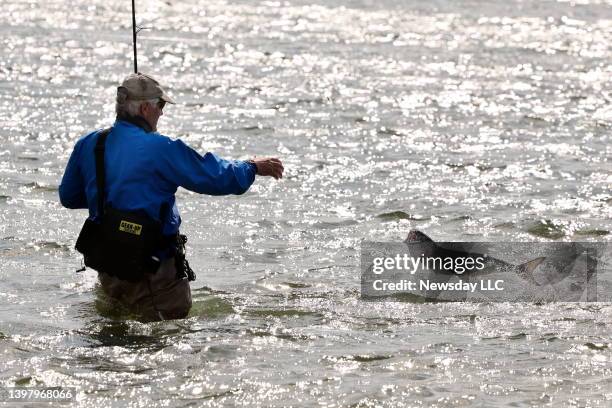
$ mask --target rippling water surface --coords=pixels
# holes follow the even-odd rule
[[[608,304],[499,304],[363,302],[359,296],[359,245],[361,240],[398,241],[417,228],[440,240],[537,241],[611,241],[612,9],[611,1],[332,1],[256,1],[137,0],[140,22],[151,29],[140,33],[140,69],[162,78],[180,104],[167,108],[159,129],[199,149],[234,158],[276,154],[283,159],[287,174],[281,183],[261,178],[246,196],[214,198],[179,190],[178,199],[189,241],[190,261],[198,273],[191,316],[186,320],[146,324],[128,319],[98,296],[94,272],[75,274],[81,259],[72,247],[86,212],[62,209],[56,191],[74,142],[90,130],[112,124],[115,86],[132,68],[129,0],[3,0],[0,12],[0,385],[77,387],[79,406],[229,406],[610,406],[612,402],[612,307]]]

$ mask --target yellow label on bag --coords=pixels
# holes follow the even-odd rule
[[[136,235],[140,235],[142,230],[142,225],[122,220],[120,223],[119,230],[128,233]]]

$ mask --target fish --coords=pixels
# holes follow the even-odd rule
[[[492,301],[496,302],[523,301],[539,303],[553,301],[596,301],[599,292],[596,286],[596,272],[601,264],[598,260],[601,249],[594,243],[549,242],[541,243],[519,242],[515,243],[459,242],[436,242],[420,230],[411,230],[404,241],[392,243],[370,243],[363,254],[362,294],[363,298],[392,297],[400,300],[417,301],[424,300],[441,301]],[[512,262],[519,257],[529,261]]]

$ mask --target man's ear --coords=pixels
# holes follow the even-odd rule
[[[139,107],[139,112],[140,116],[146,116],[145,113],[146,108],[147,104],[148,103],[141,103]]]

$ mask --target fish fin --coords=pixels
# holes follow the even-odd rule
[[[411,230],[408,234],[406,239],[403,241],[406,243],[425,242],[429,242],[433,243],[434,242],[432,239],[422,232],[418,230]]]
[[[518,266],[518,275],[524,279],[539,286],[540,286],[536,281],[533,276],[533,271],[547,258],[543,257],[539,257],[524,263]]]
[[[524,263],[518,266],[526,272],[530,274],[547,258],[545,257],[539,257]]]

